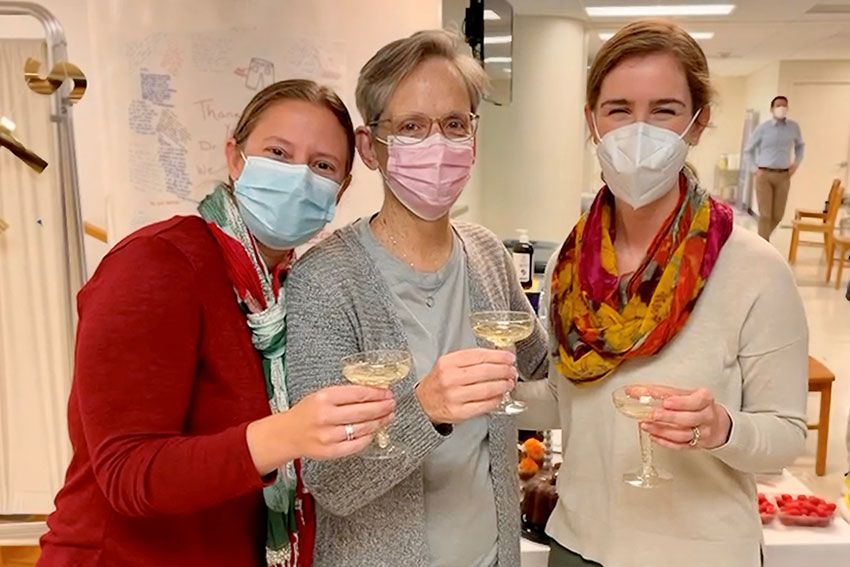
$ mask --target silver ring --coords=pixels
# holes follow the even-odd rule
[[[700,427],[693,427],[692,430],[693,436],[689,443],[688,443],[690,447],[696,447],[700,439],[700,435],[701,435],[699,428]]]
[[[351,424],[346,424],[344,428],[345,430],[346,440],[349,441],[353,441],[355,438],[355,433],[354,426]]]

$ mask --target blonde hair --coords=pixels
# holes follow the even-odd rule
[[[596,56],[588,75],[586,98],[591,110],[596,107],[604,78],[615,68],[626,59],[658,53],[670,53],[677,59],[685,73],[692,99],[694,113],[711,103],[714,95],[710,82],[709,70],[706,56],[698,44],[684,29],[673,23],[661,20],[641,20],[629,24],[620,29],[611,39],[606,42]]]
[[[445,30],[427,30],[418,32],[406,38],[393,41],[379,50],[361,69],[356,90],[356,104],[365,123],[369,124],[379,119],[393,93],[402,80],[422,62],[433,57],[443,58],[452,62],[461,75],[467,89],[471,103],[471,111],[475,112],[488,86],[488,78],[483,68],[471,55],[459,35]]]
[[[325,107],[333,113],[345,132],[348,149],[348,157],[345,170],[347,176],[350,172],[353,166],[355,147],[355,140],[353,124],[349,111],[338,95],[328,87],[320,85],[313,81],[301,79],[295,79],[276,82],[257,93],[244,109],[235,127],[232,135],[237,146],[243,146],[245,142],[266,110],[276,103],[287,100],[299,100],[313,103]]]

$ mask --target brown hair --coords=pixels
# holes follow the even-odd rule
[[[610,72],[626,59],[644,56],[660,52],[673,54],[682,67],[686,75],[692,99],[694,113],[711,103],[714,95],[710,82],[708,65],[706,57],[700,46],[684,29],[673,23],[661,20],[641,20],[629,24],[620,29],[611,39],[606,42],[596,56],[588,76],[586,98],[591,110],[597,106],[603,80]]]
[[[353,166],[355,147],[355,138],[353,124],[349,111],[338,95],[328,87],[320,85],[311,80],[295,79],[276,82],[257,93],[244,109],[232,134],[237,146],[242,146],[250,135],[264,112],[275,103],[287,100],[299,100],[314,103],[326,108],[333,113],[345,132],[348,148],[348,158],[345,170],[346,176],[350,173]]]
[[[433,57],[443,58],[453,63],[459,72],[466,86],[471,103],[471,111],[475,112],[481,99],[488,88],[488,77],[481,65],[473,58],[469,49],[458,34],[445,30],[425,30],[392,42],[381,48],[361,69],[356,90],[356,104],[364,121],[367,125],[380,117],[397,86],[422,62]]]

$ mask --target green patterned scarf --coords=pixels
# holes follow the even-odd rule
[[[284,359],[286,350],[286,314],[284,288],[270,273],[260,258],[253,239],[243,221],[229,187],[222,183],[200,203],[199,212],[208,223],[221,248],[228,267],[228,272],[252,333],[252,341],[255,348],[261,355],[267,393],[272,413],[286,412],[289,408]],[[304,565],[304,558],[299,556],[298,518],[297,512],[304,516],[301,499],[310,496],[298,489],[298,471],[294,462],[288,462],[278,470],[275,482],[264,489],[264,497],[268,510],[267,541],[267,562],[270,567]],[[304,552],[309,556],[312,550],[311,546]]]

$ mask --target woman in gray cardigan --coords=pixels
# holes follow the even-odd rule
[[[356,457],[333,462],[304,461],[304,482],[317,501],[316,567],[420,567],[443,566],[483,567],[519,565],[519,487],[516,472],[516,429],[512,417],[489,415],[519,375],[534,380],[546,373],[546,340],[539,325],[531,337],[517,345],[517,354],[484,348],[477,342],[468,319],[472,312],[492,310],[531,310],[503,245],[492,233],[476,225],[449,222],[449,212],[467,181],[474,158],[476,108],[487,80],[478,64],[461,50],[459,38],[444,31],[428,31],[388,44],[363,67],[357,87],[357,103],[365,123],[357,132],[359,154],[368,167],[379,170],[384,180],[385,200],[380,212],[335,233],[299,261],[287,281],[289,337],[287,360],[291,394],[296,400],[324,386],[343,383],[340,360],[348,354],[375,349],[409,349],[415,362],[412,373],[393,388],[398,401],[395,420],[389,431],[393,441],[406,447],[406,459],[377,461]]]

